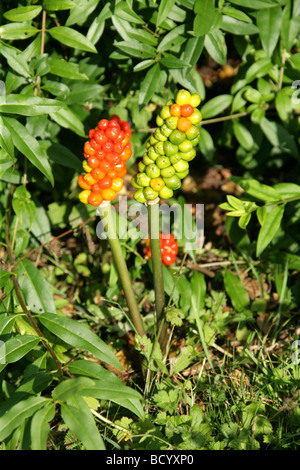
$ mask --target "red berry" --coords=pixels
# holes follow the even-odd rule
[[[89,132],[89,138],[92,139],[93,138],[95,133],[95,129],[91,129]]]
[[[87,161],[90,168],[94,168],[98,167],[100,160],[95,156],[90,156]]]
[[[109,122],[108,127],[117,127],[115,128],[120,129],[120,126],[117,120],[111,119]]]
[[[94,137],[95,141],[99,144],[102,144],[106,142],[107,140],[107,138],[104,131],[100,130],[99,130],[94,133]]]
[[[100,170],[101,170],[106,173],[111,170],[111,166],[108,161],[105,160],[107,159],[104,159],[100,161],[99,166]]]
[[[102,149],[105,153],[109,153],[112,152],[113,148],[113,142],[109,140],[108,140],[102,145]]]
[[[111,120],[117,121],[120,125],[120,121],[121,121],[119,117],[119,116],[114,114],[114,115],[111,116]]]
[[[109,121],[106,119],[101,119],[98,124],[99,129],[104,130],[108,127]]]
[[[106,154],[106,159],[109,163],[113,167],[119,163],[120,163],[121,159],[120,156],[114,153],[108,153],[110,154]]]
[[[96,156],[99,160],[103,160],[101,159],[105,158],[106,154],[104,151],[105,150],[99,149],[98,151],[97,149]]]
[[[123,142],[116,142],[115,144],[114,142],[113,150],[115,153],[120,154],[123,152],[124,148],[123,144],[121,143]]]
[[[112,183],[112,179],[108,176],[106,175],[103,179],[98,181],[99,186],[102,190],[105,189],[106,189],[110,188]]]

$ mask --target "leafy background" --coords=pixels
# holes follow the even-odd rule
[[[293,342],[298,337],[299,291],[299,130],[300,0],[204,0],[116,1],[83,0],[3,1],[0,7],[1,94],[0,99],[0,209],[1,236],[0,371],[0,438],[3,449],[68,449],[141,448],[220,449],[299,448],[299,375],[297,363],[292,364]],[[198,158],[193,161],[190,174],[176,198],[179,203],[205,203],[205,248],[185,259],[182,245],[177,266],[164,269],[171,349],[166,362],[148,338],[134,342],[116,270],[106,243],[98,241],[94,209],[78,204],[77,178],[81,171],[82,150],[89,131],[101,118],[117,114],[132,124],[134,156],[128,163],[129,175],[133,173],[161,106],[182,87],[201,94],[203,118]],[[142,257],[141,243],[129,235],[122,242],[141,309],[151,338],[153,334],[153,293],[150,264]],[[148,379],[144,383],[136,350],[141,350]],[[128,176],[124,194],[131,198],[132,190]],[[236,215],[226,217],[224,209]]]

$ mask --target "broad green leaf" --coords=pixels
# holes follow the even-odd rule
[[[208,161],[212,161],[213,157],[215,153],[215,147],[213,139],[210,133],[203,127],[200,130],[200,136],[199,147],[201,152]]]
[[[185,61],[189,63],[190,67],[194,67],[199,59],[200,56],[203,49],[205,36],[201,37],[195,38],[189,38],[186,43],[184,49],[183,53],[181,58]]]
[[[12,40],[27,39],[32,36],[36,35],[39,31],[40,30],[30,25],[26,22],[21,22],[19,23],[11,23],[0,26],[0,35],[1,39]]]
[[[62,166],[74,169],[78,171],[82,171],[82,163],[76,155],[67,147],[61,144],[53,142],[48,141],[44,141],[43,144],[47,143],[46,147],[46,151],[49,159],[57,163]]]
[[[260,208],[259,206],[256,212],[257,218],[261,226],[262,226],[265,220],[266,214],[267,216],[267,211],[266,206],[261,206]]]
[[[297,7],[298,1],[292,2],[291,0],[287,0],[283,11],[282,22],[282,27],[280,33],[283,44],[287,51],[290,51],[297,38],[299,34],[300,28],[300,20],[299,11],[297,11]]]
[[[273,186],[273,188],[281,195],[282,199],[287,199],[300,196],[300,185],[298,185],[294,183],[278,183]]]
[[[124,1],[121,1],[115,5],[114,14],[127,21],[131,23],[142,24],[146,23],[145,22],[132,8],[128,3]]]
[[[285,206],[283,205],[278,205],[271,209],[269,213],[266,216],[263,224],[259,232],[257,241],[256,254],[258,258],[266,248],[271,242],[280,228],[280,226],[284,212]]]
[[[246,229],[247,226],[250,221],[251,217],[251,213],[247,213],[243,215],[239,218],[238,224],[241,229]]]
[[[24,185],[18,186],[14,192],[12,201],[12,205],[13,209],[19,220],[20,226],[28,229],[32,224],[34,220],[36,214],[35,209],[35,205],[31,198],[31,195]]]
[[[12,316],[8,316],[4,314],[1,314],[0,319],[0,336],[2,335],[6,335],[10,334],[13,328],[15,320],[17,317],[17,315]],[[2,289],[7,282],[11,274],[10,272],[2,271],[0,273],[0,288]]]
[[[191,300],[191,311],[193,311],[195,316],[199,316],[200,315],[200,311],[204,309],[205,305],[206,285],[205,278],[203,274],[196,271],[195,271],[191,279],[191,287],[192,291]]]
[[[156,23],[156,27],[159,27],[168,17],[175,3],[175,0],[161,0],[159,4],[159,6]]]
[[[133,29],[130,31],[128,31],[128,36],[133,39],[149,45],[152,46],[156,46],[158,42],[157,38],[147,31],[143,29]]]
[[[222,94],[224,95],[219,95],[213,98],[207,102],[202,106],[201,111],[204,120],[215,116],[221,113],[229,107],[232,102],[233,97],[231,96],[233,95],[226,94]]]
[[[82,359],[78,359],[78,360],[71,362],[68,367],[70,373],[76,376],[84,376],[89,378],[102,380],[104,381],[108,379],[111,380],[115,380],[116,384],[120,385],[120,379],[112,372],[108,370],[102,366],[98,363],[91,361]]]
[[[0,417],[0,441],[2,441],[8,437],[15,429],[23,424],[25,420],[34,414],[38,410],[44,406],[48,400],[46,398],[38,396],[30,396],[30,397],[19,402],[10,408],[5,414]],[[1,414],[1,407],[0,412]]]
[[[70,47],[82,50],[89,52],[97,53],[97,50],[93,44],[81,33],[73,29],[66,26],[53,27],[47,30],[47,31],[53,38],[62,43]]]
[[[290,89],[286,87],[278,91],[275,98],[275,103],[276,109],[281,120],[283,121],[287,121],[292,115],[293,111],[292,102],[290,94]]]
[[[269,57],[266,57],[259,59],[250,66],[247,70],[245,78],[246,78],[246,84],[250,83],[257,78],[265,76],[272,68],[273,66],[271,61]]]
[[[48,242],[51,238],[51,228],[48,216],[46,211],[44,207],[40,205],[36,204],[36,217],[31,226],[30,231],[34,236],[35,239],[41,244]]]
[[[100,360],[112,365],[120,370],[122,368],[119,362],[111,350],[102,339],[101,339],[85,325],[69,318],[56,316],[50,313],[44,313],[38,317],[40,322],[50,331],[72,347],[88,351]]]
[[[160,60],[160,63],[165,67],[169,69],[174,68],[176,69],[185,68],[189,67],[189,63],[183,60],[179,59],[175,56],[166,52]]]
[[[52,401],[48,401],[43,407],[36,411],[32,418],[30,427],[31,447],[32,450],[47,450],[47,444],[48,436],[50,429],[50,422],[54,418],[55,414],[55,405]]]
[[[240,278],[234,274],[227,270],[226,270],[224,274],[224,286],[227,293],[231,301],[233,306],[237,312],[242,312],[249,307],[250,303],[249,296]]]
[[[91,42],[91,43],[95,45],[99,40],[103,33],[106,19],[110,18],[112,14],[111,9],[110,10],[111,5],[110,2],[106,2],[104,6],[99,15],[95,18],[90,26],[86,36]]]
[[[3,120],[1,116],[0,117],[0,144],[3,149],[7,152],[12,159],[14,158],[14,148],[12,139],[9,130],[5,125]]]
[[[24,77],[28,78],[31,75],[28,64],[21,54],[15,50],[4,46],[0,48],[0,52],[6,59],[9,66],[16,72]]]
[[[56,100],[25,95],[19,94],[12,94],[4,97],[0,97],[0,112],[12,114],[16,114],[28,116],[36,116],[42,114],[47,114],[58,111],[60,110],[63,104]]]
[[[267,118],[263,118],[260,123],[260,126],[266,137],[273,146],[280,148],[282,152],[287,153],[291,155],[295,158],[299,158],[299,151],[294,136],[289,133],[286,128],[279,123],[275,121],[271,121]]]
[[[74,63],[68,62],[62,59],[57,59],[49,58],[48,63],[50,68],[50,72],[55,75],[62,77],[71,79],[76,80],[87,80],[89,79],[87,75],[83,73],[79,72],[79,70],[78,65]]]
[[[234,35],[251,35],[256,34],[258,33],[258,29],[254,24],[239,20],[230,16],[224,15],[223,15],[221,27],[223,30]]]
[[[0,371],[4,369],[7,364],[14,363],[21,359],[23,357],[30,351],[37,346],[40,341],[39,337],[32,335],[19,335],[9,339],[0,345]],[[0,426],[0,434],[1,432],[1,424]]]
[[[122,41],[115,43],[115,46],[127,54],[134,57],[142,58],[146,59],[149,58],[153,58],[156,56],[156,52],[154,48],[151,46],[147,44],[142,44],[138,41],[134,40],[129,40],[131,41]]]
[[[24,6],[26,7],[21,7],[12,9],[6,12],[5,12],[3,16],[8,20],[14,22],[20,22],[32,20],[34,18],[42,11],[42,7],[40,6]]]
[[[240,122],[236,119],[234,120],[233,121],[233,126],[234,134],[236,138],[242,147],[249,151],[253,148],[254,144],[254,141],[251,132]]]
[[[184,33],[185,29],[185,25],[180,25],[168,32],[162,39],[157,48],[157,51],[161,51],[161,52],[169,50],[173,47],[177,39]]]
[[[155,60],[151,59],[147,59],[147,60],[139,62],[138,64],[134,66],[133,70],[136,72],[138,72],[144,70],[148,68],[152,65],[155,64]]]
[[[228,5],[227,5],[223,7],[222,12],[224,14],[228,16],[230,16],[244,22],[248,23],[252,23],[252,21],[250,17],[245,13],[242,11]]]
[[[241,179],[238,183],[246,193],[260,200],[265,201],[279,201],[282,199],[280,194],[272,187],[261,183],[254,179]]]
[[[278,3],[271,0],[229,0],[231,4],[232,3],[238,5],[244,8],[256,9],[265,8],[270,8],[275,7],[279,4]]]
[[[77,403],[77,407],[69,403],[63,403],[61,406],[61,414],[64,421],[67,426],[83,444],[86,450],[105,450],[105,445],[100,435],[91,412],[83,399],[77,397],[72,400]]]
[[[104,90],[104,88],[98,84],[94,83],[77,83],[70,86],[70,90],[65,100],[64,101],[67,105],[90,102],[94,101],[98,101],[100,97]]]
[[[69,0],[43,0],[43,8],[46,10],[54,11],[61,10],[65,10],[74,8],[76,5],[73,1]]]
[[[32,164],[40,171],[45,175],[52,185],[54,185],[53,175],[47,157],[43,151],[39,143],[28,131],[25,126],[24,126],[14,118],[3,117],[4,124],[10,131],[13,142],[15,146],[21,153],[25,155]]]
[[[196,15],[194,19],[193,28],[194,33],[196,37],[202,36],[209,33],[221,20],[221,15],[215,7],[213,0],[197,0],[194,8]]]
[[[70,26],[74,24],[81,25],[83,25],[87,19],[96,8],[99,3],[99,0],[79,0],[81,1],[76,1],[76,7],[72,8],[69,16],[65,24],[65,26]]]
[[[280,35],[281,26],[282,20],[282,8],[278,5],[277,7],[271,8],[259,9],[257,16],[257,26],[259,30],[259,34],[262,44],[263,48],[268,56],[271,56],[275,48]]]
[[[140,87],[139,98],[139,104],[142,105],[142,104],[146,105],[157,90],[160,82],[160,76],[161,70],[159,64],[160,63],[157,63],[151,67],[148,71],[143,80]]]
[[[26,303],[32,312],[38,313],[49,312],[55,313],[56,309],[52,294],[50,290],[48,282],[44,278],[41,273],[40,270],[35,267],[32,262],[26,258],[20,261],[16,266],[16,272],[21,290],[25,298]]]
[[[255,103],[259,104],[261,102],[262,98],[262,97],[261,93],[257,90],[249,86],[246,90],[245,89],[244,95],[248,102]]]
[[[226,63],[227,59],[227,48],[224,35],[221,30],[212,32],[206,35],[204,45],[208,53],[217,63],[221,65]]]
[[[65,106],[65,107],[60,109],[58,112],[52,113],[50,115],[51,119],[58,123],[61,126],[65,128],[69,129],[77,134],[82,137],[85,137],[84,125],[83,124],[77,116],[69,107]]]

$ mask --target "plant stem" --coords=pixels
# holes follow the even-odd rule
[[[126,299],[133,324],[138,334],[141,336],[145,335],[145,332],[142,319],[139,310],[134,292],[132,287],[132,283],[125,260],[123,254],[119,239],[116,232],[115,223],[112,215],[111,204],[101,207],[99,205],[99,214],[102,220],[117,269],[123,288]]]
[[[201,122],[201,126],[204,125],[211,124],[224,121],[238,118],[247,116],[248,114],[248,112],[240,112],[242,113],[238,113],[230,115],[212,119],[204,120]]]
[[[160,331],[158,339],[163,354],[164,354],[166,346],[167,327],[164,319],[165,307],[165,298],[163,274],[160,239],[159,220],[159,202],[157,203],[147,205],[148,213],[149,237],[150,237],[151,253],[154,285],[155,297],[155,303],[157,322],[157,330]]]

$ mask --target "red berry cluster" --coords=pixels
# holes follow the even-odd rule
[[[162,261],[164,265],[168,266],[175,263],[177,252],[178,254],[178,244],[175,240],[174,236],[171,234],[164,234],[160,233],[160,237],[161,251]],[[146,242],[146,245],[143,250],[144,254],[151,258],[151,252],[150,239],[148,238]]]
[[[132,134],[129,123],[120,119],[117,115],[113,115],[110,120],[105,119],[101,119],[96,128],[89,131],[89,136],[90,140],[85,143],[84,148],[84,158],[83,167],[85,174],[80,175],[78,179],[78,184],[83,190],[79,195],[80,202],[88,203],[94,206],[98,206],[104,201],[111,201],[115,199],[116,193],[122,189],[124,183],[123,178],[127,172],[126,161],[131,157],[132,153],[130,138]]]

